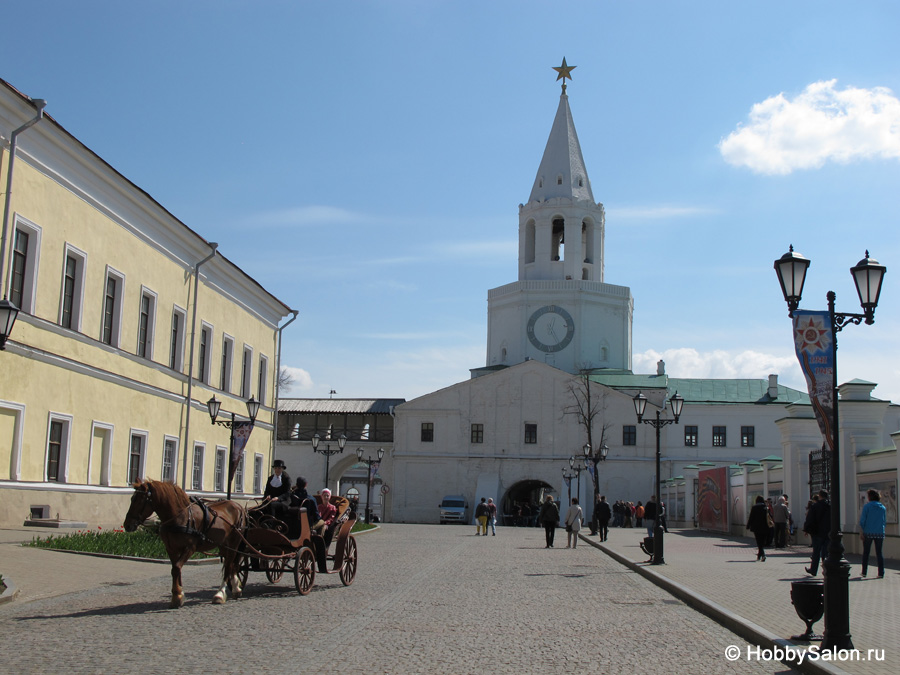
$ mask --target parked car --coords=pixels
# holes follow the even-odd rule
[[[448,495],[443,498],[439,508],[440,509],[439,520],[440,524],[455,522],[462,523],[467,523],[467,511],[468,505],[464,496],[458,495]]]

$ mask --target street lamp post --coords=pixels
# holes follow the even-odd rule
[[[656,507],[657,511],[656,515],[653,539],[653,565],[665,564],[664,557],[664,543],[663,539],[664,531],[662,523],[662,502],[660,492],[661,477],[660,472],[660,460],[661,456],[660,433],[661,428],[669,424],[677,424],[683,407],[684,399],[676,393],[669,401],[674,419],[661,419],[661,409],[656,411],[655,419],[643,419],[644,414],[648,399],[640,391],[633,399],[634,406],[638,423],[650,424],[656,431],[656,481],[654,490],[657,502]]]
[[[593,484],[593,497],[591,527],[591,534],[596,536],[598,527],[598,521],[596,516],[597,498],[599,494],[599,480],[597,468],[598,463],[606,460],[609,450],[608,446],[602,442],[596,453],[592,452],[592,448],[589,442],[582,447],[585,467],[593,466],[592,482]]]
[[[581,500],[580,485],[580,475],[582,471],[586,469],[586,460],[580,464],[576,464],[576,458],[574,455],[569,458],[569,464],[571,469],[576,472],[577,480],[577,488],[576,495],[580,501]],[[571,497],[569,502],[571,505]]]
[[[234,434],[235,418],[235,412],[229,413],[231,419],[225,420],[218,420],[217,418],[222,404],[213,396],[207,403],[208,410],[212,424],[226,427],[230,430],[229,457],[226,479],[227,487],[227,499],[231,500],[231,469],[234,459],[234,444],[235,438]],[[246,403],[248,415],[251,425],[254,425],[261,404],[252,397]]]
[[[837,333],[849,324],[858,325],[864,321],[868,326],[874,323],[874,312],[877,305],[886,268],[870,257],[867,250],[865,258],[850,269],[864,314],[838,313],[835,309],[836,293],[827,291],[828,312],[831,328],[832,387],[831,434],[831,515],[828,556],[823,563],[824,581],[824,633],[822,649],[853,649],[849,624],[849,588],[850,566],[844,557],[841,527],[841,466],[839,448],[839,428],[837,364]],[[788,252],[774,263],[790,318],[799,307],[806,273],[811,261],[796,253],[791,246]]]
[[[381,462],[385,453],[384,448],[379,448],[377,452],[377,458],[363,458],[363,449],[359,446],[356,451],[358,461],[365,464],[367,469],[367,494],[365,514],[365,521],[368,525],[371,521],[370,497],[372,482],[372,465]]]
[[[313,451],[322,454],[326,457],[325,487],[329,487],[329,481],[330,459],[331,456],[339,453],[343,453],[347,439],[346,435],[342,434],[338,437],[338,449],[331,450],[330,443],[326,443],[325,449],[319,449],[320,441],[320,436],[316,432],[311,440]]]
[[[562,476],[567,487],[568,493],[568,500],[571,504],[571,479],[575,478],[575,474],[567,472],[567,470],[564,466],[561,470],[562,472]]]

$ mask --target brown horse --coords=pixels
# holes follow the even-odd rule
[[[242,539],[242,531],[246,524],[246,512],[242,506],[232,501],[222,500],[210,503],[204,507],[190,499],[180,487],[171,483],[146,480],[134,483],[135,492],[124,521],[124,529],[129,532],[134,531],[155,511],[160,519],[159,533],[172,564],[172,594],[170,608],[180,608],[184,602],[181,569],[185,562],[197,551],[208,551],[217,547],[223,562],[223,583],[213,599],[213,604],[224,604],[226,597],[226,587],[230,587],[233,598],[240,597],[241,589],[237,574],[237,566],[241,557],[238,552]]]

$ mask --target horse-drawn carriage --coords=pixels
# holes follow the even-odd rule
[[[349,509],[349,500],[335,495],[330,501],[338,510],[330,529],[315,530],[311,525],[305,508],[291,508],[283,520],[265,512],[264,505],[248,508],[249,521],[241,551],[242,558],[238,566],[238,576],[242,586],[246,584],[250,572],[264,572],[271,583],[278,583],[286,571],[293,574],[295,586],[300,595],[307,595],[313,587],[316,574],[338,574],[345,587],[352,584],[356,574],[358,560],[357,545],[351,531],[356,521],[356,514]],[[315,499],[321,506],[323,496],[316,494]]]
[[[182,607],[184,600],[181,570],[184,563],[196,552],[217,551],[223,562],[222,583],[212,603],[224,604],[228,588],[234,598],[239,598],[252,570],[265,572],[270,582],[277,583],[286,571],[293,573],[296,589],[302,595],[308,594],[314,585],[316,573],[325,574],[337,573],[344,585],[350,585],[355,578],[358,561],[356,540],[350,533],[357,518],[344,497],[332,496],[331,501],[337,508],[331,531],[316,532],[310,525],[305,508],[289,509],[284,519],[274,518],[260,505],[248,508],[230,500],[208,501],[190,497],[179,487],[171,483],[147,480],[134,484],[135,491],[124,524],[125,531],[133,531],[155,512],[160,520],[159,532],[172,564],[172,593],[170,608]]]

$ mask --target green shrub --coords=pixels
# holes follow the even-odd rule
[[[32,542],[22,545],[33,547],[105,554],[155,559],[169,559],[158,533],[158,525],[151,524],[139,527],[135,532],[129,533],[120,528],[105,531],[99,528],[95,531],[91,530],[33,538]],[[196,553],[192,558],[207,558],[206,554]]]

